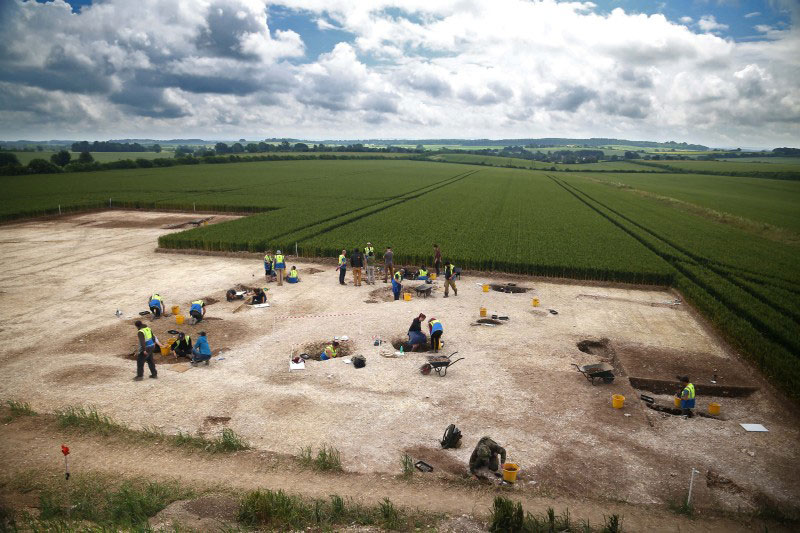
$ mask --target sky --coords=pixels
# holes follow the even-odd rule
[[[722,147],[800,146],[800,0],[597,0],[593,2],[542,0],[187,0],[0,0],[0,140],[148,138],[259,139],[278,137],[326,139],[605,137],[698,143]]]

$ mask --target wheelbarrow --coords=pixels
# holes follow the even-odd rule
[[[450,359],[459,352],[454,352],[448,356],[428,356],[428,362],[424,364],[420,367],[420,372],[424,375],[429,375],[433,369],[440,377],[445,377],[448,367],[463,359],[463,357],[455,360]]]
[[[580,366],[573,363],[581,374],[583,374],[589,382],[590,381],[594,386],[595,382],[595,379],[601,379],[605,383],[612,383],[614,380],[613,366],[607,363],[599,363]]]

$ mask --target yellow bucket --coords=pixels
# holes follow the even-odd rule
[[[405,301],[411,301],[412,298],[410,293],[404,293],[404,295],[403,297]]]
[[[179,314],[175,315],[176,324],[178,324],[179,325],[184,323],[184,316]]]
[[[176,305],[171,307],[171,311],[173,315],[178,315],[180,311],[180,307]]]
[[[678,408],[680,408],[681,404],[681,401],[679,397],[674,397],[674,406]]]
[[[624,406],[625,397],[623,395],[615,394],[616,395],[612,395],[612,406],[616,409],[622,409]]]
[[[435,280],[437,277],[438,276],[434,273],[430,273],[429,276],[429,277],[431,280]]]
[[[710,403],[708,408],[709,414],[714,415],[718,415],[720,414],[721,406],[719,403],[713,402],[711,403]]]
[[[486,317],[487,315],[487,310],[485,307],[481,307],[480,310],[480,316],[482,317]]]
[[[482,291],[485,292],[489,292],[489,290],[490,286],[487,284],[483,284],[482,287]]]
[[[532,301],[532,304],[534,307],[538,307],[539,305],[539,300],[538,298],[534,298]]]
[[[512,463],[504,463],[502,466],[503,478],[505,482],[514,483],[516,480],[517,475],[520,469],[518,464]]]
[[[170,352],[170,345],[166,345],[166,344],[160,346],[161,355],[164,356],[168,356]]]

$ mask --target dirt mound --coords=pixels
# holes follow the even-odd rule
[[[314,267],[310,267],[310,268],[302,270],[301,272],[312,275],[318,273],[324,272],[324,270],[315,268]]]
[[[531,288],[516,285],[515,283],[507,283],[505,284],[490,284],[491,289],[498,292],[509,293],[514,293],[512,294],[521,293],[525,293],[532,289]]]
[[[322,341],[317,341],[306,344],[302,346],[298,355],[304,353],[308,354],[310,360],[320,361],[320,356],[324,349],[333,341],[329,340],[324,340]],[[349,342],[340,342],[337,352],[337,357],[346,357],[350,355],[352,351],[352,349]]]
[[[374,289],[369,292],[369,299],[377,303],[380,302],[387,302],[394,301],[394,297],[390,286],[385,286]]]
[[[120,376],[121,371],[114,367],[101,365],[80,363],[76,361],[76,365],[49,374],[48,378],[54,382],[63,385],[86,384],[95,384],[104,383]]]
[[[408,334],[400,336],[395,337],[390,341],[395,350],[400,350],[401,345],[405,352],[412,352],[411,347],[408,342]],[[428,338],[427,342],[423,345],[418,345],[416,351],[421,353],[433,351],[430,345],[430,339]]]

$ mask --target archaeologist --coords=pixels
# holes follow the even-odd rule
[[[192,350],[192,359],[191,363],[194,365],[204,362],[208,366],[212,354],[210,348],[205,331],[201,331],[195,344]]]
[[[364,260],[366,271],[366,283],[373,285],[375,284],[375,255],[374,248],[371,243],[372,242],[367,242],[366,246],[364,249]]]
[[[290,283],[297,283],[300,281],[298,273],[297,268],[296,266],[293,266],[289,273],[287,277],[287,282]]]
[[[320,360],[322,361],[330,359],[337,357],[337,353],[339,345],[338,341],[334,340],[332,343],[327,346],[323,351],[320,356]]]
[[[393,252],[391,247],[387,247],[384,256],[384,278],[383,282],[386,283],[389,276],[393,276],[394,274],[393,256]]]
[[[243,300],[247,291],[237,291],[234,289],[229,289],[226,293],[226,299],[228,302],[236,300]]]
[[[690,417],[694,417],[693,410],[695,407],[695,399],[696,395],[695,391],[695,387],[690,381],[688,376],[682,376],[680,379],[682,389],[677,396],[680,400],[680,405],[683,415]]]
[[[176,340],[169,348],[175,353],[176,357],[184,357],[191,358],[192,352],[192,343],[191,336],[180,332]]]
[[[345,285],[345,278],[347,267],[346,249],[345,251],[344,248],[338,258],[338,264],[337,269],[339,272],[339,285]]]
[[[440,321],[434,317],[428,320],[428,324],[431,340],[431,346],[434,352],[438,352],[441,346],[441,337],[443,333],[443,327]]]
[[[394,272],[392,278],[392,290],[394,297],[395,301],[399,300],[402,289],[403,274],[402,270],[397,270],[399,271]]]
[[[134,380],[139,381],[143,380],[144,363],[147,362],[150,373],[150,378],[157,379],[157,372],[153,357],[154,350],[157,343],[157,339],[150,328],[146,326],[140,321],[136,320],[135,325],[138,331],[137,334],[139,348],[137,356],[137,374]]]
[[[285,263],[284,256],[281,251],[282,250],[277,250],[274,260],[274,269],[277,273],[278,285],[283,285],[283,280],[285,267]]]
[[[427,343],[427,336],[422,332],[421,327],[422,322],[426,319],[426,314],[420,313],[418,317],[414,318],[408,332],[409,344],[411,347],[411,351],[417,351],[418,348],[424,347]]]
[[[353,274],[354,286],[361,286],[362,274],[362,269],[364,265],[364,261],[362,253],[360,252],[358,248],[354,248],[354,249],[351,255],[351,265],[353,270]]]
[[[196,300],[191,302],[190,311],[189,313],[193,320],[192,324],[198,323],[202,321],[205,315],[206,311],[205,304],[203,300]]]
[[[488,436],[484,436],[479,441],[471,455],[469,462],[469,468],[470,474],[474,475],[478,478],[488,478],[488,474],[490,473],[498,477],[501,475],[498,471],[506,460],[506,450],[500,446]],[[500,456],[498,462],[498,455]]]
[[[445,261],[445,266],[444,270],[445,278],[445,290],[444,297],[447,298],[449,294],[449,288],[452,287],[455,296],[457,296],[457,289],[455,283],[455,269],[454,265],[447,261]]]
[[[421,266],[423,267],[420,267],[417,273],[416,279],[419,280],[428,280],[429,278],[429,273],[426,266]]]
[[[272,251],[269,250],[265,253],[264,260],[265,277],[267,281],[276,281],[276,274],[274,268],[274,259],[272,255]]]
[[[439,248],[438,244],[433,244],[434,256],[434,266],[437,277],[440,275],[440,270],[442,261],[441,252]]]
[[[269,289],[263,288],[257,288],[254,290],[254,294],[251,301],[251,305],[263,304],[267,302],[266,291]]]
[[[165,313],[165,309],[163,301],[159,294],[156,293],[151,296],[149,300],[149,308],[155,319],[156,318],[160,318]]]

